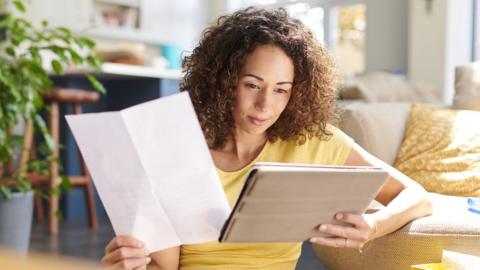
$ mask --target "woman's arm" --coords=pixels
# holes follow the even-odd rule
[[[368,216],[371,218],[376,230],[369,240],[387,234],[396,230],[410,221],[423,216],[431,214],[432,210],[431,204],[427,197],[427,194],[423,187],[416,182],[394,168],[370,154],[358,145],[354,144],[351,152],[346,162],[346,165],[353,165],[360,166],[364,165],[381,167],[387,171],[390,175],[385,183],[381,188],[375,199],[379,202],[386,206],[380,210]]]
[[[417,183],[389,165],[373,156],[356,144],[354,144],[351,152],[344,165],[359,166],[372,166],[381,167],[387,171],[390,175],[385,183],[381,188],[375,199],[386,206],[375,213],[362,215],[350,213],[340,213],[336,215],[336,218],[341,221],[352,224],[354,226],[347,226],[328,224],[323,224],[319,227],[320,231],[331,235],[335,237],[315,237],[311,239],[311,242],[323,245],[338,247],[344,247],[361,249],[366,242],[394,231],[398,229],[410,221],[423,216],[431,214],[432,208],[430,201],[428,200],[426,191]]]
[[[175,247],[159,251],[150,254],[150,256],[152,260],[147,269],[150,270],[178,270],[179,266],[180,248],[180,246],[176,246],[178,247]]]

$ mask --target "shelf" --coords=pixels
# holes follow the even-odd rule
[[[154,68],[152,67],[123,64],[113,63],[103,63],[101,67],[100,72],[105,75],[128,77],[155,78],[164,79],[181,80],[184,75],[181,70],[170,70]],[[72,68],[64,70],[64,76],[84,76],[85,73],[89,73],[94,72],[90,69],[86,68]]]
[[[101,72],[107,74],[129,76],[143,77],[158,78],[171,79],[175,80],[179,80],[185,75],[179,70],[170,70],[160,69],[149,67],[129,65],[125,64],[109,63],[104,63],[101,68]]]
[[[75,29],[73,30],[78,34],[93,38],[99,38],[128,41],[140,42],[152,45],[159,45],[163,43],[168,43],[168,39],[162,38],[161,34],[148,32],[135,29],[129,29],[107,28],[102,28]]]
[[[138,8],[140,7],[140,1],[138,0],[95,0],[96,3],[110,4],[123,6],[127,7]]]

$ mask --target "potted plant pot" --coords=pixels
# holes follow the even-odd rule
[[[27,192],[16,192],[12,193],[9,199],[4,198],[0,196],[0,246],[9,249],[22,253],[26,253],[28,250],[32,224],[33,206],[33,191]]]

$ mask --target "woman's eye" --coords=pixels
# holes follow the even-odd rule
[[[277,88],[276,91],[278,93],[288,93],[288,90],[280,88]]]
[[[255,89],[259,89],[259,86],[256,85],[252,83],[247,83],[244,85],[248,88]]]

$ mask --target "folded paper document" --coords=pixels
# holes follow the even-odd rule
[[[221,228],[229,213],[230,209],[192,105],[187,92],[148,102],[119,111],[66,116],[68,123],[72,130],[96,187],[117,235],[132,235],[146,243],[146,247],[150,252],[183,244],[193,244],[217,239]]]
[[[223,228],[219,241],[224,242],[298,242],[306,240],[314,236],[322,235],[318,229],[319,224],[340,224],[333,216],[339,212],[346,212],[363,213],[373,199],[388,176],[387,172],[379,168],[372,167],[326,166],[294,164],[266,163],[258,163],[250,170],[245,184],[230,216]]]

